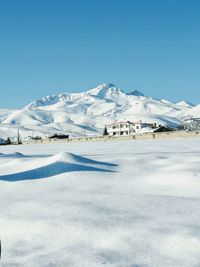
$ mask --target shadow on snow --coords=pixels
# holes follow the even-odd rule
[[[57,160],[56,161],[34,169],[21,172],[18,173],[8,174],[0,176],[0,180],[5,181],[13,182],[25,180],[43,179],[57,175],[63,174],[69,172],[89,171],[98,172],[105,172],[109,173],[111,172],[115,172],[115,171],[102,168],[100,168],[101,166],[108,167],[108,166],[113,167],[118,165],[110,163],[105,162],[101,162],[89,159],[84,157],[69,153],[70,158],[74,162],[70,162]],[[98,167],[96,166],[90,166],[87,164],[92,164],[99,165]]]

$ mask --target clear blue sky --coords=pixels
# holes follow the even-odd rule
[[[145,95],[177,101],[183,99],[200,104],[200,0],[194,0],[0,0],[0,108],[16,108],[24,106],[33,100],[48,95],[65,91],[69,92],[82,91],[94,87],[103,82],[111,82],[126,91],[134,89],[141,90]]]

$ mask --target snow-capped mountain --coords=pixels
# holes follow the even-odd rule
[[[199,118],[200,120],[200,104],[196,106],[194,106],[187,111],[182,115],[182,119],[197,118]]]
[[[34,135],[46,136],[53,133],[67,133],[72,136],[97,135],[101,133],[105,125],[118,121],[125,120],[136,121],[141,120],[145,122],[152,122],[173,127],[179,127],[182,123],[182,118],[186,118],[200,114],[200,106],[194,106],[184,101],[175,104],[167,100],[160,100],[145,96],[141,92],[134,90],[128,93],[126,93],[114,85],[104,83],[95,88],[79,93],[64,93],[57,95],[48,96],[31,103],[20,110],[10,111],[12,110],[0,110],[0,136],[5,137],[11,135],[15,136],[18,128],[23,136]]]

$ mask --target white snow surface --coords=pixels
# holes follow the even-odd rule
[[[185,120],[186,119],[193,118],[200,118],[200,105],[196,105],[198,106],[194,106],[192,109],[188,110],[184,115]]]
[[[0,231],[2,247],[2,254],[1,265],[8,267],[48,267],[52,266],[61,267],[98,267],[102,266],[117,267],[196,267],[200,265],[200,139],[177,140],[170,140],[128,141],[54,144],[21,146],[6,146],[0,147]]]
[[[176,104],[164,99],[160,100],[145,96],[136,90],[126,93],[114,85],[104,83],[93,89],[79,93],[63,93],[59,95],[48,96],[34,102],[19,110],[0,110],[0,137],[5,138],[15,136],[17,129],[20,129],[20,133],[22,137],[33,136],[39,136],[43,137],[57,133],[68,134],[73,137],[74,136],[97,135],[102,134],[105,125],[113,123],[120,120],[128,120],[135,121],[142,120],[145,122],[155,122],[162,125],[167,125],[176,128],[182,124],[182,118],[199,114],[199,108],[197,108],[187,102],[183,101]]]

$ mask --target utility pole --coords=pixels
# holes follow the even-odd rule
[[[19,127],[17,130],[17,144],[20,144],[21,143],[20,140]]]

